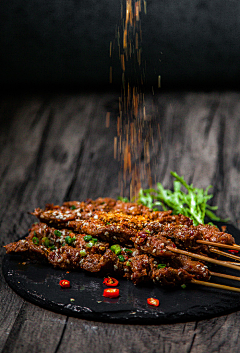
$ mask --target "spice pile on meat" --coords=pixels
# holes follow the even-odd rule
[[[172,215],[171,211],[154,211],[145,206],[134,203],[120,201],[109,198],[99,198],[95,200],[88,199],[84,202],[73,201],[65,202],[62,206],[49,204],[43,209],[38,208],[31,214],[37,217],[39,221],[33,224],[26,238],[5,246],[7,254],[14,253],[21,254],[26,258],[47,262],[57,268],[68,270],[83,270],[105,276],[113,275],[127,278],[135,284],[152,281],[156,284],[164,286],[179,286],[190,282],[194,279],[205,281],[210,280],[210,273],[206,264],[195,260],[187,256],[173,252],[169,248],[180,249],[211,257],[217,256],[209,251],[209,247],[196,241],[201,240],[231,245],[235,244],[235,240],[230,234],[220,231],[217,227],[210,225],[202,225],[194,226],[191,219],[182,215]]]

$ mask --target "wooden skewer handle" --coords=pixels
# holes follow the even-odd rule
[[[224,251],[220,251],[216,249],[211,247],[209,250],[214,253],[218,254],[219,255],[225,256],[236,260],[240,261],[240,257],[238,256],[223,252]]]
[[[222,261],[214,259],[211,258],[206,256],[200,255],[186,251],[178,249],[168,246],[166,246],[166,250],[167,249],[173,252],[178,253],[195,258],[212,263],[226,267],[227,267],[238,270],[239,272],[240,268],[240,267],[230,264],[227,262]]]
[[[230,275],[219,273],[214,272],[210,271],[209,271],[211,276],[215,276],[217,277],[229,279],[233,280],[240,281],[240,277]]]
[[[191,283],[196,284],[202,285],[204,286],[213,287],[219,289],[229,290],[231,291],[240,292],[240,288],[232,287],[224,285],[217,284],[210,282],[201,281],[193,279],[192,281],[191,279]]]
[[[217,247],[220,247],[228,249],[240,250],[240,246],[235,244],[236,245],[231,245],[219,243],[217,242],[213,242],[202,240],[196,240],[197,243],[204,244],[209,246],[209,245]]]
[[[240,266],[240,263],[234,262],[230,262],[226,261],[226,263],[228,263],[238,266]]]

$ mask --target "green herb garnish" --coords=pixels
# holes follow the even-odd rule
[[[183,284],[181,285],[182,289],[186,289],[186,284]]]
[[[84,236],[84,241],[89,242],[91,239],[92,241],[92,236],[91,235],[88,235]]]
[[[86,251],[85,250],[81,250],[80,253],[81,257],[87,256],[86,255]]]
[[[77,239],[74,237],[66,236],[65,239],[66,244],[71,245],[72,245],[72,243]]]
[[[208,186],[206,189],[194,188],[192,184],[190,185],[187,184],[183,177],[181,177],[175,172],[171,172],[171,175],[175,178],[174,183],[174,190],[172,191],[164,188],[161,183],[157,183],[157,190],[153,189],[145,189],[147,190],[140,189],[138,198],[138,202],[154,210],[157,210],[156,205],[157,207],[161,206],[164,211],[171,209],[175,215],[180,213],[192,219],[194,225],[204,224],[205,215],[214,221],[218,221],[227,222],[229,219],[222,219],[216,216],[213,212],[219,208],[216,206],[211,206],[206,203],[214,196],[212,194],[208,194],[209,189],[213,186]],[[185,192],[181,190],[182,186],[187,190]]]
[[[160,269],[161,268],[165,268],[166,266],[166,264],[158,264],[157,268]]]
[[[70,206],[71,211],[72,210],[75,210],[77,208],[75,207],[77,206],[74,205]]]
[[[129,202],[128,198],[127,197],[123,197],[119,196],[118,199],[119,200],[126,203]]]
[[[42,240],[42,242],[45,247],[49,247],[50,243],[50,241],[47,237],[43,237]]]
[[[112,245],[110,248],[111,252],[112,251],[117,255],[119,255],[121,252],[121,246],[118,244],[114,244],[116,245]]]
[[[123,255],[118,255],[119,260],[120,262],[124,262],[125,260]]]
[[[95,243],[93,241],[89,241],[86,245],[86,247],[90,248],[93,247]]]
[[[54,233],[57,237],[61,237],[62,233],[58,230],[55,230]]]
[[[33,237],[32,240],[32,242],[36,245],[40,244],[39,243],[39,239],[37,237]]]

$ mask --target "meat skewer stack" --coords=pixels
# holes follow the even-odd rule
[[[134,284],[149,281],[165,286],[183,285],[189,282],[239,291],[239,288],[230,287],[219,285],[209,282],[211,275],[222,277],[222,275],[208,270],[206,263],[210,262],[240,270],[236,265],[223,261],[216,260],[217,255],[214,250],[219,246],[239,250],[240,246],[236,245],[233,237],[229,234],[221,231],[214,226],[206,225],[193,226],[191,219],[182,215],[172,215],[170,211],[153,211],[145,206],[132,203],[126,203],[108,198],[99,198],[95,200],[88,200],[84,202],[65,202],[62,206],[46,205],[44,210],[37,208],[32,214],[38,218],[40,222],[33,225],[26,238],[5,246],[7,253],[20,253],[24,256],[34,259],[44,260],[56,267],[69,270],[83,270],[104,275],[115,273],[133,281]],[[238,277],[223,275],[227,278],[240,280]],[[203,262],[193,260],[194,256]]]

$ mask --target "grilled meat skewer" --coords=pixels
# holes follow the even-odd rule
[[[138,250],[134,250],[123,248],[120,249],[121,254],[121,260],[114,252],[109,249],[109,244],[97,241],[90,245],[90,241],[83,240],[87,235],[79,234],[74,234],[65,229],[60,232],[59,230],[49,227],[46,224],[40,223],[33,225],[29,235],[25,240],[21,240],[15,243],[8,244],[6,247],[7,253],[20,253],[27,257],[43,260],[44,259],[54,266],[69,270],[76,269],[81,269],[92,272],[116,272],[130,279],[136,284],[143,280],[153,280],[157,270],[158,261],[165,262],[165,258],[155,259],[143,254]],[[176,283],[180,280],[178,277],[182,278],[176,270],[180,268],[189,274],[189,279],[193,278],[200,279],[208,279],[207,267],[199,262],[172,253],[175,259],[169,259],[166,266],[174,269],[166,271],[162,271],[168,278],[170,284],[170,272],[176,275],[178,279]],[[67,240],[71,245],[62,243]],[[188,275],[184,272],[186,277]]]

